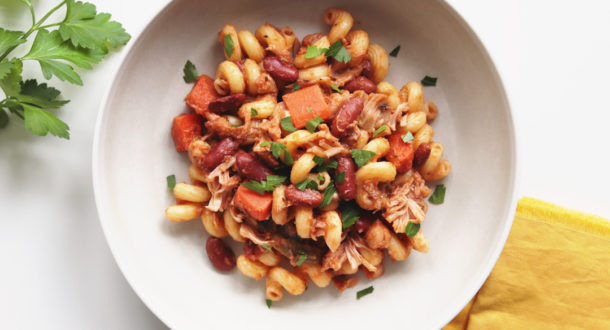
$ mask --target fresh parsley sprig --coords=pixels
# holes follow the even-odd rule
[[[49,109],[57,109],[69,101],[59,99],[60,91],[43,83],[39,83],[34,79],[23,80],[22,74],[24,61],[37,61],[46,80],[54,77],[78,85],[83,85],[82,79],[75,68],[91,69],[93,65],[99,63],[111,50],[126,44],[130,38],[120,23],[111,20],[111,15],[106,13],[98,13],[94,4],[72,0],[63,0],[38,20],[33,6],[30,0],[20,0],[28,7],[31,14],[32,24],[28,31],[13,31],[0,28],[0,86],[6,97],[0,101],[0,128],[7,127],[10,118],[7,114],[12,114],[24,120],[25,128],[36,135],[44,136],[50,133],[58,137],[69,139],[69,126],[54,115]],[[34,40],[28,52],[22,56],[11,56],[14,50],[26,42],[32,34],[35,34]],[[64,6],[67,8],[64,20],[55,23],[45,24],[51,15]]]

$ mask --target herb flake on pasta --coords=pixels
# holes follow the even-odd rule
[[[251,116],[254,117],[258,115],[258,111],[254,108],[251,108]]]
[[[336,190],[336,189],[332,180],[326,188],[324,192],[323,198],[322,202],[319,207],[322,208],[330,204],[332,197]]]
[[[166,177],[167,185],[168,189],[172,192],[176,184],[176,178],[174,174],[173,174]]]
[[[444,184],[440,184],[438,185],[437,185],[433,193],[429,198],[429,202],[433,204],[442,204],[444,201],[445,196],[446,188]]]
[[[364,289],[357,292],[357,298],[358,300],[363,297],[372,293],[373,293],[374,289],[374,287],[373,286],[369,286],[369,287]]]
[[[228,58],[229,58],[233,55],[234,49],[234,43],[230,34],[226,34],[224,37],[224,50]]]
[[[292,118],[289,116],[281,119],[281,126],[284,130],[289,132],[293,132],[297,130],[294,126],[292,122]]]
[[[308,255],[304,253],[300,253],[302,254],[299,254],[296,264],[296,266],[301,266],[307,259]]]
[[[367,164],[376,154],[375,152],[366,150],[358,149],[353,149],[351,153],[352,157],[359,168]]]
[[[374,138],[379,134],[386,130],[387,128],[387,127],[385,124],[380,127],[374,132],[372,137]]]
[[[266,299],[266,304],[269,309],[271,308],[273,301],[269,299]]]
[[[318,125],[324,122],[324,121],[320,116],[316,116],[316,117],[308,121],[305,126],[307,130],[311,133],[314,133]]]
[[[414,222],[409,221],[405,227],[405,234],[411,238],[412,238],[419,232],[420,228],[420,224],[412,223]]]
[[[359,218],[359,210],[357,206],[353,203],[347,203],[341,212],[341,217],[343,225],[342,224],[343,229],[349,228],[351,226],[356,223],[356,222]]]
[[[241,185],[257,193],[262,195],[267,192],[272,191],[278,186],[282,184],[287,178],[283,176],[271,175],[267,175],[266,180],[258,181],[252,180],[242,183]]]
[[[413,140],[414,138],[414,137],[411,132],[408,132],[408,133],[401,136],[401,137],[403,141],[403,142],[407,143]]]
[[[347,63],[351,60],[351,55],[344,46],[342,42],[338,40],[330,46],[330,47],[326,52],[326,56],[335,58],[336,60],[340,62]]]

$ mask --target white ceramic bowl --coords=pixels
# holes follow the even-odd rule
[[[420,329],[441,327],[455,316],[480,287],[496,262],[511,226],[515,204],[516,153],[514,132],[510,110],[501,81],[484,47],[464,21],[445,2],[425,0],[401,1],[309,1],[289,2],[272,0],[223,2],[176,0],[163,9],[132,45],[113,83],[98,119],[93,154],[94,187],[99,214],[106,237],[119,266],[136,292],[152,311],[169,326],[176,328],[273,329],[283,327],[294,329],[331,328],[376,328],[388,324]],[[424,88],[425,97],[437,103],[441,112],[433,124],[436,140],[444,143],[446,156],[453,164],[452,172],[444,182],[447,187],[445,203],[439,206],[431,206],[423,229],[429,239],[431,248],[428,254],[413,253],[407,261],[391,264],[386,261],[386,275],[371,282],[362,277],[357,287],[340,294],[332,287],[324,289],[312,288],[299,297],[287,296],[268,310],[264,300],[264,281],[256,282],[234,271],[230,274],[219,273],[211,266],[204,252],[206,234],[200,221],[172,224],[164,218],[164,209],[174,201],[164,182],[167,175],[176,174],[178,181],[187,180],[188,160],[175,152],[170,134],[172,117],[186,110],[183,99],[192,86],[182,81],[182,69],[187,58],[195,63],[200,72],[214,76],[217,64],[224,58],[217,40],[218,31],[226,22],[253,31],[266,20],[278,26],[290,25],[300,38],[310,33],[328,30],[321,15],[328,6],[349,9],[358,23],[356,27],[368,31],[371,40],[390,50],[401,44],[399,57],[390,59],[391,67],[386,80],[399,87],[409,80],[418,80],[427,75],[439,77],[438,86]],[[356,291],[374,284],[375,293],[356,301]]]

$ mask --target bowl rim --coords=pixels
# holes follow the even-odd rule
[[[512,190],[508,211],[504,219],[508,218],[502,230],[499,241],[492,253],[490,253],[485,265],[475,280],[470,282],[469,286],[456,301],[459,302],[445,318],[441,318],[435,323],[433,328],[440,329],[452,321],[478,292],[491,273],[503,250],[512,226],[516,212],[521,175],[518,151],[519,139],[516,133],[515,114],[511,107],[510,98],[501,75],[484,43],[468,23],[451,4],[444,0],[435,0],[442,6],[459,22],[480,49],[491,70],[493,76],[501,89],[501,96],[508,110],[509,139],[512,155],[510,167],[513,175]],[[118,67],[112,74],[111,82],[104,91],[96,119],[92,149],[92,180],[95,203],[98,217],[106,242],[117,265],[123,276],[138,297],[153,314],[167,326],[173,329],[177,324],[153,304],[143,288],[138,285],[125,266],[126,261],[116,247],[115,238],[108,227],[108,222],[104,220],[106,216],[102,201],[100,163],[101,133],[102,125],[110,95],[114,92],[116,83],[128,60],[132,55],[131,50],[142,42],[142,37],[145,33],[158,18],[180,2],[171,0],[159,8],[138,33],[135,39],[120,52],[124,54]]]

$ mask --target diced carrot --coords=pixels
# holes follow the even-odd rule
[[[214,79],[204,74],[198,77],[196,84],[186,98],[185,97],[186,104],[199,114],[203,116],[208,110],[209,104],[220,96],[216,91],[214,87]]]
[[[390,151],[386,156],[387,160],[394,164],[398,172],[403,173],[408,171],[411,169],[414,155],[412,140],[406,143],[402,140],[402,134],[397,132],[392,134],[388,139],[390,146]]]
[[[299,129],[304,127],[308,121],[318,116],[325,120],[329,119],[330,115],[330,111],[327,103],[319,85],[314,85],[301,89],[283,96],[283,100],[291,115],[293,125]]]
[[[202,135],[202,122],[203,118],[197,113],[190,113],[188,114],[182,114],[174,118],[172,125],[171,133],[175,144],[176,150],[180,152],[188,151],[188,147],[192,140]]]
[[[263,195],[258,194],[258,193],[247,188],[242,185],[240,185],[235,193],[233,202],[235,206],[244,211],[254,218],[260,221],[268,219],[270,215],[273,197],[272,192],[268,192]]]

